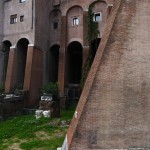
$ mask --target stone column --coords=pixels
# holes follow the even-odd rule
[[[66,26],[67,19],[66,21],[66,16],[62,16],[61,21],[61,31],[60,40],[60,44],[59,59],[59,66],[58,77],[59,89],[62,94],[64,93],[65,81],[65,75],[66,77],[65,73],[66,67],[65,68],[66,56],[66,32],[67,28],[66,30],[67,24]]]
[[[14,85],[16,81],[16,65],[17,67],[16,62],[17,57],[16,54],[16,48],[14,47],[10,47],[9,57],[7,71],[6,75],[5,90],[6,93],[11,91],[14,87]]]
[[[25,75],[24,82],[24,89],[28,91],[28,96],[26,100],[25,101],[25,107],[32,108],[38,106],[40,93],[39,93],[43,83],[43,51],[38,48],[34,46],[28,46],[27,56],[26,63]]]
[[[88,32],[87,19],[88,12],[86,11],[84,11],[83,14],[83,67],[86,62],[89,52],[89,45],[87,37]]]

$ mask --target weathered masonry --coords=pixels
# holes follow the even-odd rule
[[[0,62],[0,84],[5,84],[5,88],[6,92],[12,92],[18,85],[22,85],[23,89],[29,91],[29,95],[25,103],[25,107],[33,107],[38,104],[39,96],[39,89],[48,82],[58,82],[61,97],[68,91],[72,94],[79,89],[82,76],[82,72],[89,53],[89,45],[87,38],[87,30],[88,32],[87,21],[88,9],[90,5],[94,5],[93,10],[93,21],[97,23],[100,34],[89,44],[93,45],[98,45],[104,32],[105,25],[106,25],[108,16],[110,15],[114,0],[43,0],[1,0],[0,3]],[[93,48],[93,56],[96,52],[96,48]]]
[[[150,19],[149,21],[150,14],[149,9],[150,1],[146,0],[116,0],[114,4],[113,10],[108,22],[105,30],[93,64],[86,82],[72,122],[68,131],[66,142],[69,150],[105,150],[150,150],[150,145],[150,92],[150,41],[149,43],[150,35]]]

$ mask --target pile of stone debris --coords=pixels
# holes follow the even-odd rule
[[[9,94],[1,94],[0,97],[0,120],[2,120],[10,117],[15,116],[21,113],[22,108],[23,110],[24,103],[24,99],[23,95]]]
[[[50,95],[43,95],[45,96],[41,96],[41,99],[39,103],[39,109],[35,111],[35,115],[37,119],[43,117],[41,116],[48,117],[59,117],[60,115],[60,110],[59,101],[52,99],[54,98]]]

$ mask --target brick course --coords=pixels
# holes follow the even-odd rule
[[[150,113],[149,109],[150,103],[149,96],[150,98],[150,82],[149,78],[150,70],[149,68],[150,64],[150,54],[149,50],[150,44],[149,40],[150,36],[150,23],[149,19],[150,13],[148,9],[150,1],[145,0],[141,1],[137,0],[116,0],[114,6],[113,13],[110,17],[101,42],[87,80],[78,105],[76,110],[77,114],[77,118],[74,117],[68,131],[67,137],[69,149],[74,150],[87,150],[91,149],[95,150],[110,149],[145,149],[150,149],[150,126],[149,128],[150,121],[149,117]]]

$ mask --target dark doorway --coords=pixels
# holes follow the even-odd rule
[[[80,43],[75,41],[76,42],[73,42],[69,44],[67,52],[68,52],[67,55],[67,66],[68,82],[70,84],[80,84],[82,71],[82,57],[83,59],[82,54],[83,53],[82,50],[83,52],[82,45]]]
[[[3,82],[5,82],[7,70],[8,63],[9,55],[10,48],[12,45],[10,41],[4,41],[3,44],[2,52],[3,58],[3,72],[2,70],[3,74]]]
[[[49,53],[49,82],[54,82],[54,83],[58,81],[58,74],[59,60],[59,50],[60,46],[59,45],[55,45],[51,47]]]
[[[17,68],[16,81],[16,85],[22,85],[23,87],[24,82],[25,70],[26,64],[27,52],[29,41],[27,39],[23,38],[24,39],[20,39],[17,44],[17,63],[16,70]]]
[[[94,40],[91,42],[91,49],[92,61],[93,61],[98,48],[99,44],[101,40],[102,39],[98,38]]]

